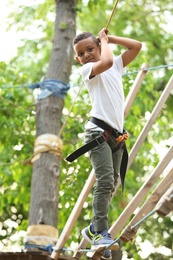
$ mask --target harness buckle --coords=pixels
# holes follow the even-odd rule
[[[128,134],[127,133],[123,133],[125,134],[121,135],[117,138],[116,139],[117,142],[122,142],[124,139],[126,141],[128,138]]]

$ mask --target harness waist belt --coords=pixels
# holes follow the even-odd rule
[[[84,145],[72,153],[68,156],[66,158],[67,161],[72,162],[79,157],[90,150],[98,145],[100,145],[104,142],[106,141],[106,140],[103,135],[99,137],[94,139],[94,140]]]
[[[89,121],[95,124],[106,131],[107,131],[112,135],[117,138],[118,137],[123,134],[128,132],[125,131],[125,129],[123,129],[123,133],[121,133],[117,130],[114,128],[113,128],[103,121],[94,117],[91,117]]]

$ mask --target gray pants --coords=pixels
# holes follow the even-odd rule
[[[109,229],[108,222],[108,215],[110,200],[115,189],[118,180],[123,152],[122,148],[117,151],[113,153],[112,150],[116,150],[118,144],[117,143],[114,136],[110,135],[108,137],[108,141],[101,144],[92,149],[89,153],[91,162],[96,175],[96,184],[94,188],[93,207],[93,218],[92,222],[94,226],[95,231],[101,231]],[[97,131],[87,130],[85,133],[85,143],[89,142],[103,134],[101,131]]]

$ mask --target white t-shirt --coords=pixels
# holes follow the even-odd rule
[[[123,66],[122,56],[121,55],[113,59],[114,61],[113,66],[109,69],[91,79],[89,79],[94,63],[92,62],[86,64],[81,67],[81,73],[84,82],[88,89],[92,105],[92,108],[90,112],[91,117],[95,117],[103,121],[120,132],[124,131],[123,130],[124,116],[124,93],[122,83],[122,76],[125,72],[125,68]],[[89,120],[85,128],[91,128],[96,127]]]

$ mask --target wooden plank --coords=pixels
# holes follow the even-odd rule
[[[139,72],[138,73],[132,86],[126,98],[125,102],[124,117],[126,117],[129,112],[130,109],[133,103],[138,91],[139,91],[140,88],[145,76],[146,76],[147,70],[144,69],[148,68],[148,65],[144,63],[141,67]]]
[[[138,212],[130,222],[128,225],[121,234],[120,239],[126,242],[132,239],[135,234],[140,226],[140,225],[136,228],[135,229],[135,233],[132,229],[131,231],[131,226],[132,226],[138,222],[151,211],[155,208],[156,204],[158,203],[161,198],[169,188],[173,182],[173,168],[172,168],[165,177],[160,183],[147,200],[143,205]]]
[[[122,229],[125,225],[127,221],[131,216],[138,206],[142,201],[150,189],[164,170],[173,157],[173,145],[172,145],[167,152],[164,157],[158,164],[156,168],[155,168],[153,172],[149,177],[138,191],[133,198],[129,203],[125,209],[116,221],[111,227],[109,230],[112,236],[112,238],[115,238],[116,236]]]
[[[19,252],[15,253],[9,252],[1,252],[0,255],[0,260],[51,260],[50,256],[46,255],[44,255],[41,253],[35,253],[37,252],[29,253],[23,253]]]
[[[95,180],[95,174],[92,170],[82,190],[74,207],[70,215],[62,232],[55,246],[54,245],[54,250],[51,255],[51,258],[54,259],[58,259],[59,256],[61,252],[55,252],[58,250],[62,249],[69,236],[76,221],[82,209],[83,205],[91,190],[94,184]]]
[[[104,253],[104,249],[106,249],[106,248],[100,245],[101,246],[98,246],[96,250],[95,250],[90,253],[90,258],[92,258],[94,260],[100,259],[101,257]],[[119,244],[117,243],[113,243],[115,244],[111,244],[113,245],[109,247],[109,250],[115,251],[119,250]],[[91,251],[93,248],[92,246]]]
[[[82,238],[82,239],[78,247],[73,256],[75,259],[80,259],[83,254],[83,252],[79,250],[82,249],[86,249],[88,242],[86,239]]]
[[[147,135],[153,124],[153,123],[157,117],[170,94],[172,89],[173,89],[173,74],[169,81],[158,101],[156,105],[151,114],[150,118],[147,122],[137,140],[130,153],[129,157],[128,168],[130,167],[138,151],[145,139]]]
[[[7,252],[0,252],[0,260],[51,260],[50,254],[48,255],[44,254],[46,253],[38,252]],[[72,256],[68,256],[60,255],[59,259],[62,260],[75,260]]]

